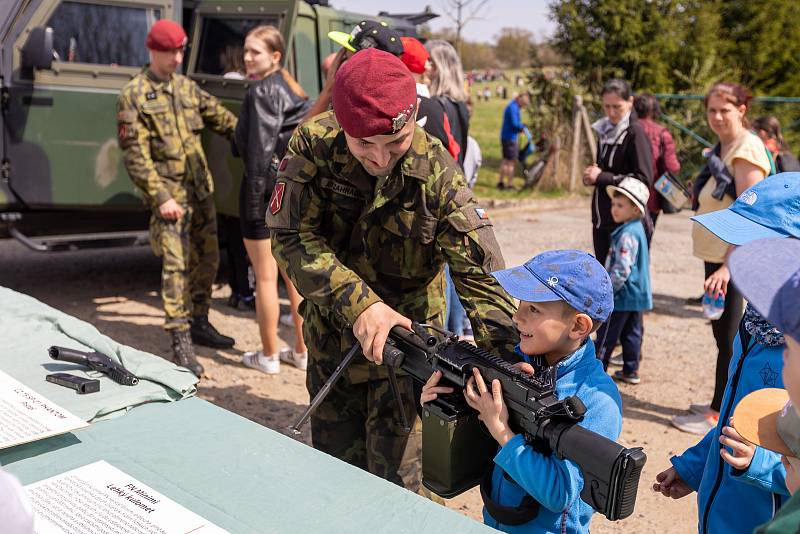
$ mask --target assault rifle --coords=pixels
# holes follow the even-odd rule
[[[74,349],[56,346],[51,346],[48,351],[51,358],[55,360],[79,364],[107,375],[110,379],[119,384],[129,386],[134,386],[138,384],[139,380],[136,376],[126,369],[120,364],[114,361],[104,354],[97,352],[86,352]]]
[[[521,434],[539,450],[573,461],[582,469],[584,484],[580,498],[611,520],[624,519],[633,513],[639,478],[647,457],[641,448],[626,448],[607,438],[578,425],[586,412],[586,407],[577,396],[557,399],[552,376],[532,376],[522,372],[506,361],[440,330],[441,337],[430,333],[427,325],[413,323],[413,332],[399,326],[392,329],[383,352],[383,363],[388,367],[391,387],[397,401],[402,405],[396,382],[395,369],[401,369],[416,380],[424,383],[436,369],[443,373],[440,385],[454,386],[455,393],[440,396],[422,407],[422,452],[423,484],[433,492],[449,499],[477,485],[491,467],[498,445],[478,420],[476,411],[467,405],[462,392],[476,367],[488,385],[494,379],[500,380],[512,430]],[[359,351],[357,344],[348,354],[293,428],[297,432],[311,413],[322,401],[332,386]]]

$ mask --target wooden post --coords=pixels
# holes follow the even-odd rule
[[[586,138],[589,145],[592,156],[592,161],[596,163],[597,157],[597,145],[585,107],[581,105],[581,112],[582,122]]]
[[[581,125],[582,117],[580,111],[582,107],[582,97],[578,95],[573,96],[572,123],[572,145],[570,155],[570,166],[569,171],[570,177],[569,188],[569,192],[573,192],[576,186],[579,170],[580,141],[581,133]]]
[[[556,133],[554,141],[554,150],[553,154],[554,162],[553,170],[554,182],[557,187],[561,187],[560,174],[560,162],[561,140],[561,136],[556,129]]]

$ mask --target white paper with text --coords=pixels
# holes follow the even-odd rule
[[[0,371],[0,449],[7,448],[61,434],[89,426],[88,423],[41,395],[35,392],[4,372]]]
[[[32,502],[35,513],[35,534],[62,534],[79,532],[83,534],[221,534],[227,532],[104,461],[99,461],[29,485],[25,487]]]

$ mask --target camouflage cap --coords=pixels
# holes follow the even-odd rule
[[[405,64],[396,56],[380,50],[372,48],[358,52],[341,67],[336,74],[332,97],[333,110],[338,123],[349,136],[363,138],[379,135],[391,135],[398,132],[413,118],[417,98],[415,81]]]

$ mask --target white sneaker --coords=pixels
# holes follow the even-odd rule
[[[294,323],[293,318],[291,314],[282,314],[279,318],[279,323],[284,326],[290,328],[294,328]]]
[[[244,352],[242,359],[242,363],[247,367],[259,370],[267,374],[280,374],[280,360],[275,354],[271,357],[266,357],[262,351]]]
[[[307,365],[308,355],[307,351],[299,354],[289,347],[285,347],[279,351],[279,360],[293,365],[297,368],[304,371],[307,369]]]
[[[621,353],[611,356],[609,360],[609,366],[616,366],[621,367],[624,365],[624,361]]]
[[[708,412],[703,414],[678,415],[673,417],[671,421],[672,425],[682,431],[693,434],[704,435],[710,430],[716,427],[718,422],[718,417]]]
[[[710,403],[691,403],[689,409],[690,412],[696,414],[706,414],[710,409]]]

